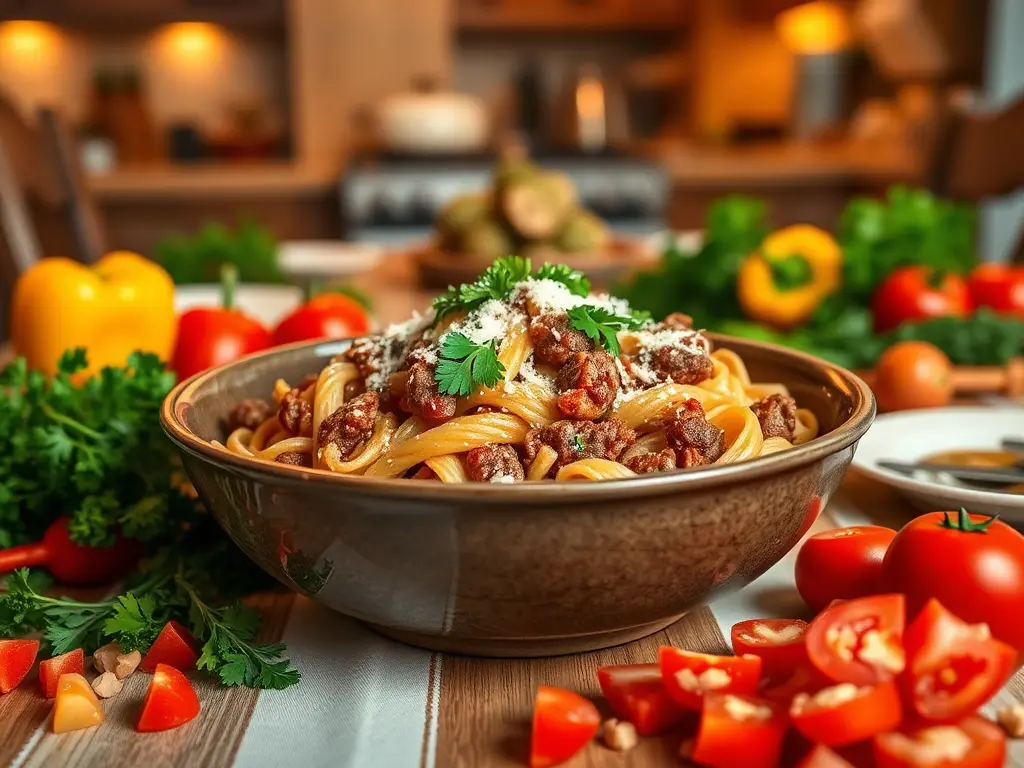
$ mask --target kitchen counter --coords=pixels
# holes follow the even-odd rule
[[[117,168],[108,173],[89,175],[87,183],[101,202],[126,198],[175,198],[200,196],[204,198],[250,197],[319,194],[329,192],[338,182],[341,168],[313,167],[287,162],[245,163],[197,163],[193,165],[159,163],[151,165]]]

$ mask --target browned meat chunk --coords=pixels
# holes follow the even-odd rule
[[[557,400],[558,409],[567,417],[581,419],[597,419],[606,413],[617,395],[619,386],[619,376],[612,357],[605,351],[599,350],[594,352],[579,352],[561,368],[556,378],[556,386],[560,394]]]
[[[510,445],[498,444],[478,447],[471,450],[466,454],[466,471],[470,479],[477,482],[522,482],[525,478],[524,469],[514,448]]]
[[[591,351],[594,347],[590,339],[583,333],[571,327],[567,313],[548,313],[539,316],[532,321],[529,328],[529,335],[534,346],[534,354],[537,362],[557,367],[565,365],[576,353]]]
[[[650,356],[650,366],[662,381],[670,380],[678,384],[696,384],[710,377],[713,369],[711,358],[704,354],[695,354],[686,350],[675,347],[662,347],[653,351]]]
[[[410,368],[404,396],[402,400],[402,409],[431,423],[439,423],[454,417],[456,408],[456,397],[449,395],[440,395],[435,375],[435,363],[416,362]]]
[[[664,320],[654,326],[653,331],[668,330],[693,330],[693,321],[691,317],[682,313],[673,313],[664,318]]]
[[[375,392],[367,392],[344,404],[322,422],[316,442],[318,449],[323,452],[330,444],[336,446],[339,460],[348,460],[358,445],[365,441],[372,433],[375,420],[379,410],[379,395]]]
[[[666,424],[666,434],[669,447],[675,451],[677,466],[686,468],[711,464],[721,457],[725,450],[724,431],[707,422],[703,409],[698,401],[692,399],[682,406]]]
[[[280,404],[278,419],[283,429],[291,435],[311,435],[312,431],[313,413],[312,405],[301,397],[303,389],[299,387],[294,387],[286,393]]]
[[[757,417],[764,438],[781,437],[789,441],[794,440],[797,421],[796,417],[797,405],[793,398],[778,394],[773,394],[753,404],[751,408]]]
[[[637,474],[646,474],[650,473],[668,471],[676,468],[676,456],[673,450],[667,448],[655,453],[651,452],[641,453],[631,457],[625,462],[625,466]]]
[[[229,414],[227,421],[229,432],[241,428],[256,430],[273,412],[273,406],[268,402],[260,398],[252,398],[241,401]]]
[[[534,460],[542,446],[548,445],[558,453],[558,459],[549,473],[550,478],[554,476],[559,468],[578,460],[588,458],[600,458],[615,460],[631,445],[636,441],[636,433],[619,419],[611,418],[602,422],[562,420],[545,427],[532,430],[526,435],[525,450],[528,463]]]
[[[307,467],[312,467],[312,457],[309,453],[298,451],[289,451],[279,454],[275,459],[276,462],[289,465]]]

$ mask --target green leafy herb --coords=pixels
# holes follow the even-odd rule
[[[573,436],[572,444],[574,449],[577,454],[582,454],[584,451],[586,446],[582,436],[578,435]]]
[[[473,342],[462,333],[446,333],[441,340],[440,360],[436,368],[435,377],[439,385],[439,393],[444,394],[462,396],[469,395],[474,386],[493,387],[505,373],[505,368],[498,359],[494,339],[486,344],[478,344]]]
[[[103,631],[106,636],[116,636],[121,650],[126,653],[136,650],[146,651],[156,639],[167,620],[166,613],[158,610],[157,601],[151,593],[137,598],[132,591],[117,598],[112,607],[112,612],[103,624]]]
[[[515,256],[498,259],[485,270],[475,282],[456,287],[450,286],[446,292],[433,301],[437,321],[456,311],[469,311],[489,300],[503,301],[509,297],[515,285],[528,279],[531,275],[532,267],[530,260]]]
[[[288,281],[278,265],[278,246],[272,234],[252,220],[243,220],[234,232],[220,223],[208,223],[193,237],[176,235],[165,238],[156,245],[155,258],[169,273],[176,284],[217,283],[220,279],[222,264],[233,264],[239,269],[239,281],[249,283],[284,283]]]
[[[536,279],[546,279],[561,283],[567,287],[574,295],[582,297],[588,296],[591,290],[591,283],[582,272],[574,270],[563,264],[555,265],[546,263],[535,274]]]
[[[582,305],[568,310],[570,325],[606,348],[614,355],[619,355],[618,332],[622,330],[637,330],[650,320],[648,313],[635,313],[631,315],[618,315],[602,307]]]

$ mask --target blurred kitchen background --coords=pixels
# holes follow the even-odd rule
[[[427,238],[451,198],[486,185],[501,148],[524,147],[540,165],[563,172],[574,183],[581,203],[624,236],[700,229],[709,201],[738,191],[767,200],[774,226],[803,221],[832,229],[849,199],[905,183],[949,194],[943,118],[952,106],[994,109],[1020,95],[1024,81],[1024,3],[1019,0],[862,0],[855,2],[756,0],[151,0],[0,0],[0,142],[6,149],[6,184],[21,189],[33,230],[20,239],[44,253],[89,257],[90,232],[102,231],[104,245],[154,256],[174,234],[191,237],[213,221],[232,229],[256,223],[255,249],[263,232],[281,242],[306,244],[292,251],[297,261],[332,258],[340,241],[368,246],[347,248],[339,259],[377,258]],[[981,248],[985,259],[1005,258],[1016,239],[1023,212],[1019,200],[1005,197],[984,209]],[[0,249],[19,242],[17,205],[7,203]],[[1024,155],[1024,139],[999,148],[1005,160]]]

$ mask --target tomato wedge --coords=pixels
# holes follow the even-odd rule
[[[1012,674],[1017,652],[1012,647],[992,637],[987,625],[964,623],[932,598],[907,629],[903,639],[907,657],[907,668],[903,678],[907,699],[918,716],[926,720],[947,722],[959,720],[973,713],[998,692]]]
[[[796,668],[786,677],[777,682],[772,680],[769,685],[763,687],[759,695],[764,698],[788,706],[794,697],[802,693],[812,694],[816,693],[833,682],[824,676],[815,668],[808,663],[804,663]]]
[[[731,630],[731,639],[734,652],[740,656],[748,654],[759,656],[762,660],[763,674],[778,676],[790,673],[807,659],[804,634],[808,626],[803,620],[781,619],[754,619],[736,623]]]
[[[809,751],[798,764],[796,768],[853,768],[853,765],[827,747],[821,745],[817,745]]]
[[[704,698],[700,725],[692,755],[693,762],[716,768],[774,768],[778,764],[788,723],[785,709],[777,704],[756,697],[726,693],[708,693]]]
[[[981,717],[973,716],[953,725],[934,725],[906,732],[893,732],[876,736],[874,740],[874,752],[877,768],[1001,768],[1004,764],[1006,753],[1006,736],[1000,728]]]
[[[565,762],[581,750],[592,740],[597,731],[601,721],[599,713],[593,703],[571,691],[543,685],[538,688],[534,706],[530,760],[530,768],[546,768]]]
[[[664,684],[669,695],[682,706],[692,710],[702,709],[704,694],[712,691],[720,693],[754,694],[757,690],[761,675],[762,663],[760,658],[754,655],[736,656],[719,656],[686,651],[670,646],[662,646],[659,650],[659,663]]]
[[[27,675],[33,666],[40,644],[38,640],[8,639],[0,639],[0,694],[6,694],[18,686]]]
[[[57,696],[59,679],[63,674],[75,674],[82,675],[84,671],[84,650],[79,648],[43,661],[39,664],[39,679],[43,695],[48,698],[53,698]]]
[[[153,672],[159,664],[164,664],[185,672],[195,669],[199,656],[198,643],[190,631],[180,623],[172,620],[165,625],[139,665],[139,669],[148,672]]]
[[[684,709],[669,696],[663,683],[659,664],[647,664],[625,665],[601,667],[597,672],[600,687],[609,705],[617,716],[632,723],[640,736],[651,736],[666,732],[678,725],[691,713]]]
[[[823,689],[816,694],[798,694],[791,703],[789,713],[795,727],[812,742],[832,747],[845,746],[897,728],[902,720],[902,709],[899,692],[894,681],[860,687],[850,683],[843,683]]]
[[[194,719],[200,713],[200,704],[195,691],[183,673],[175,668],[162,663],[157,665],[148,689],[142,713],[136,729],[140,732],[155,732],[176,728]]]
[[[901,643],[904,627],[904,599],[902,595],[884,595],[880,596],[854,599],[831,605],[814,619],[806,633],[806,643],[810,660],[824,675],[837,682],[850,682],[860,687],[886,681],[903,671],[905,664],[905,654]]]

